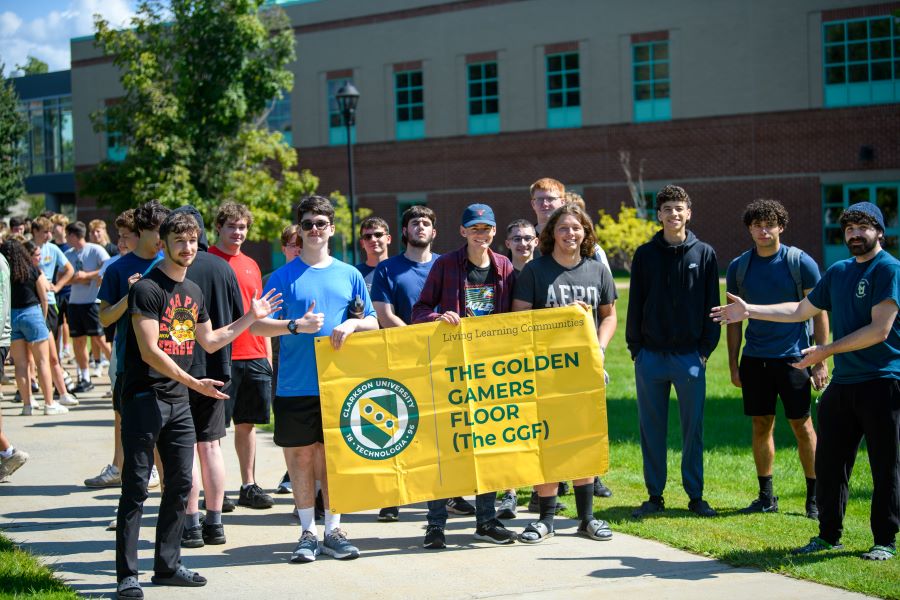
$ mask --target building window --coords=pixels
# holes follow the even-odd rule
[[[419,70],[395,72],[395,79],[396,131],[396,139],[401,140],[421,139],[425,137],[424,105],[423,88],[423,72]]]
[[[898,220],[898,198],[900,198],[900,182],[879,183],[830,184],[823,186],[823,255],[825,266],[829,266],[835,262],[849,257],[839,220],[842,213],[849,205],[859,202],[871,202],[877,205],[882,211],[886,227],[883,247],[893,255],[897,257],[900,250],[900,220]]]
[[[547,128],[557,128],[580,127],[582,122],[581,113],[580,82],[579,53],[575,52],[547,54],[546,59],[547,83]]]
[[[498,62],[492,61],[467,65],[468,93],[468,134],[477,135],[496,133],[500,131],[498,75]]]
[[[824,57],[824,105],[830,107],[890,103],[900,101],[900,17],[885,16],[828,22],[823,23]]]
[[[19,158],[26,176],[68,172],[73,172],[74,165],[73,125],[71,103],[71,95],[53,98],[31,99],[20,103],[18,109],[29,125],[29,129],[26,133],[19,148]]]
[[[671,119],[669,51],[669,41],[665,40],[646,43],[633,44],[633,80],[634,102],[634,122],[640,122],[667,120]]]
[[[336,92],[346,83],[353,81],[349,78],[336,78],[327,80],[327,93],[329,128],[329,145],[345,145],[347,142],[347,132],[339,108],[336,98]],[[356,135],[355,124],[351,128],[351,141],[356,144]]]
[[[124,145],[121,132],[109,128],[110,122],[107,115],[107,128],[106,133],[107,153],[107,159],[114,162],[121,162],[127,157],[127,147]]]
[[[282,134],[284,143],[289,146],[293,146],[292,131],[291,108],[291,98],[290,93],[285,92],[281,98],[276,98],[273,102],[270,110],[266,118],[267,127],[271,131],[278,131]]]

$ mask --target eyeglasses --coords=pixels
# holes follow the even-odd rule
[[[534,197],[534,201],[539,204],[545,202],[552,203],[561,200],[561,197],[557,196],[546,196],[544,197]]]
[[[373,239],[380,239],[386,235],[386,232],[380,231],[373,232],[362,234],[362,239],[369,241]]]
[[[529,243],[536,239],[536,236],[532,236],[514,236],[509,238],[512,242],[517,243]]]
[[[303,220],[300,224],[302,231],[310,231],[314,227],[318,230],[324,230],[331,225],[330,221],[326,220],[318,220],[314,221],[308,220]]]

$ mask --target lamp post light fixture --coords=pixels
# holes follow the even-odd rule
[[[347,158],[348,168],[348,184],[349,202],[351,214],[351,254],[354,265],[357,261],[357,236],[356,207],[354,185],[354,170],[351,129],[355,123],[356,115],[356,109],[360,94],[353,84],[348,81],[336,91],[336,99],[346,130]]]

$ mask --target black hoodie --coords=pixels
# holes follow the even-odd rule
[[[709,316],[711,309],[719,304],[719,274],[715,253],[711,246],[699,240],[688,230],[686,240],[678,245],[669,245],[660,230],[651,241],[639,247],[635,253],[632,265],[626,328],[626,341],[633,360],[643,347],[653,351],[681,354],[696,352],[708,359],[718,343],[721,329]]]

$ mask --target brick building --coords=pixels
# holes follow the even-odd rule
[[[346,138],[333,95],[348,80],[361,91],[354,136],[357,200],[395,226],[403,209],[414,203],[427,203],[438,215],[437,249],[444,252],[462,243],[456,232],[461,208],[474,200],[494,206],[500,226],[517,217],[532,218],[526,187],[540,176],[556,177],[584,196],[593,217],[599,208],[613,211],[629,200],[618,151],[630,151],[633,167],[643,160],[645,189],[652,193],[670,181],[685,186],[694,201],[693,230],[717,249],[721,266],[751,244],[739,221],[743,205],[759,196],[780,199],[792,213],[786,241],[803,247],[824,265],[847,255],[835,220],[843,206],[863,198],[878,203],[886,215],[889,250],[898,253],[900,172],[900,38],[900,2],[879,5],[847,0],[742,1],[502,0],[381,0],[375,4],[340,0],[280,2],[294,27],[297,51],[294,89],[269,115],[270,126],[282,130],[299,153],[300,164],[321,178],[320,190],[347,189]],[[88,115],[122,94],[114,68],[87,39],[72,40],[72,92],[76,170],[86,169],[118,151],[114,139],[92,131]],[[91,218],[97,210],[90,198],[78,197],[79,218]]]

